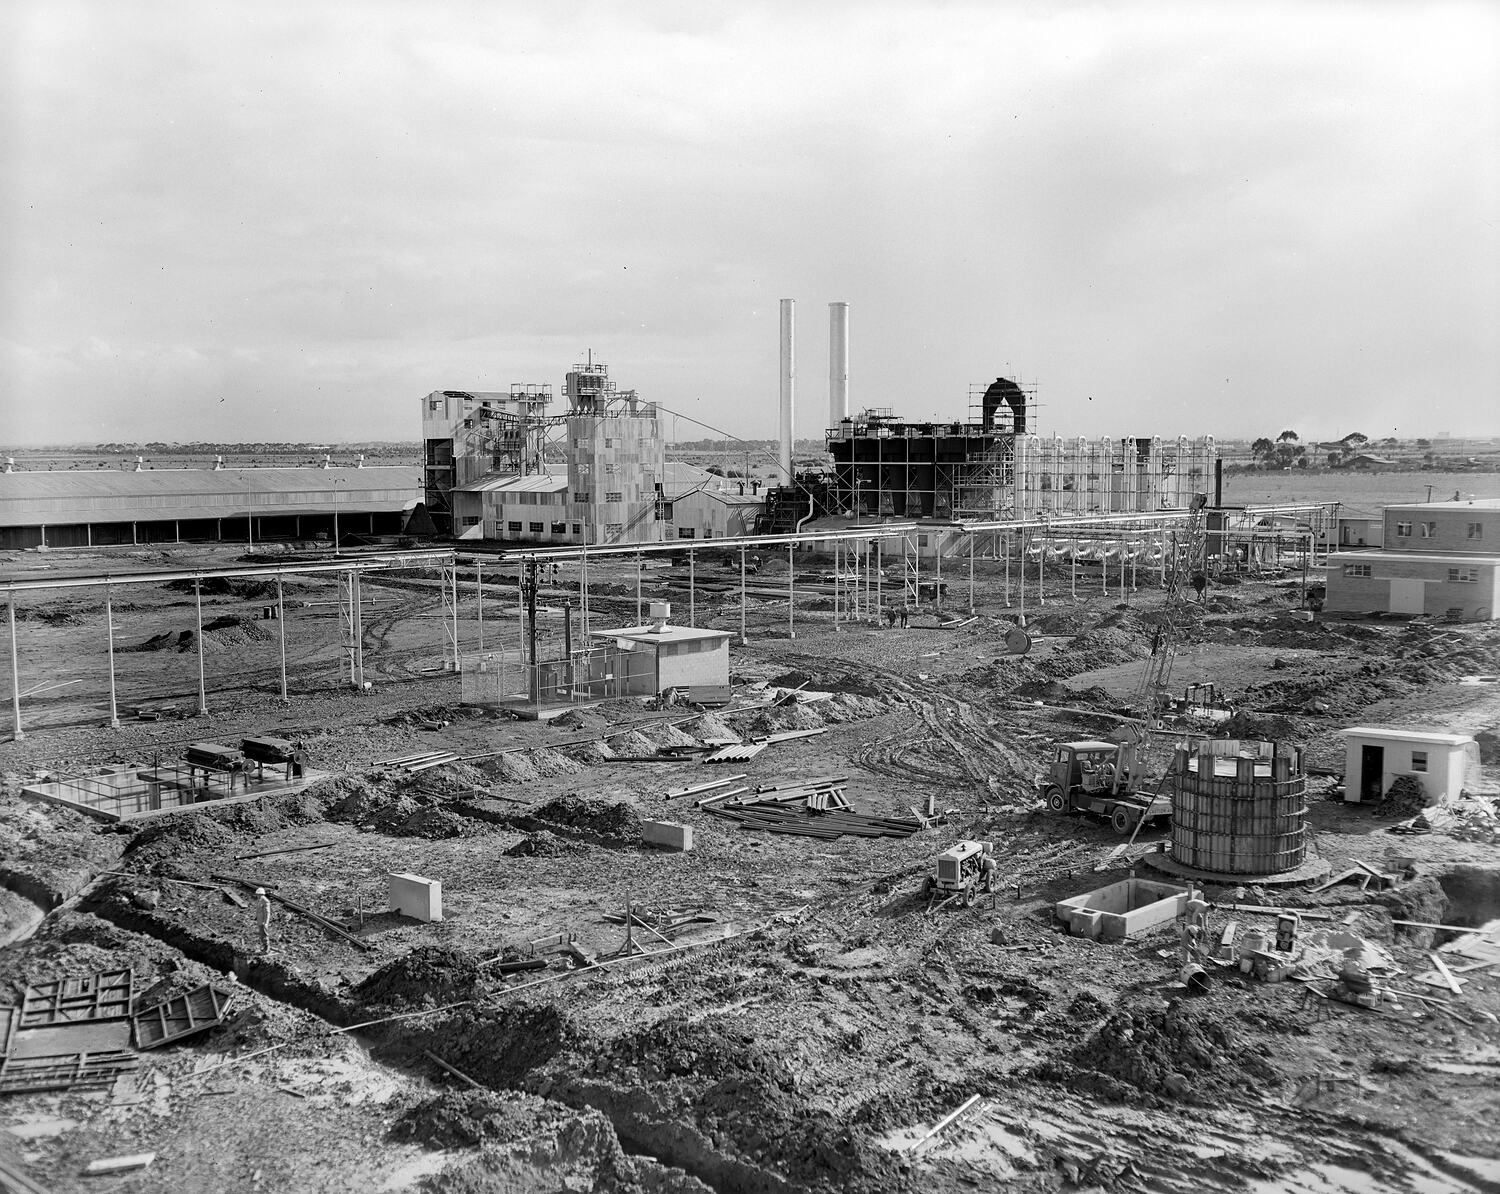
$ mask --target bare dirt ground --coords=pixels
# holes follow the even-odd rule
[[[1265,984],[1217,967],[1206,995],[1185,994],[1170,926],[1119,945],[1066,936],[1051,904],[1123,876],[1160,832],[1097,872],[1119,840],[1104,824],[1042,812],[1032,785],[1053,740],[1106,734],[1133,702],[1161,596],[1051,577],[1045,605],[1026,595],[1032,655],[1003,655],[1017,595],[980,565],[973,622],[950,630],[925,613],[906,630],[834,624],[830,591],[800,586],[793,639],[771,566],[744,614],[750,642],[733,650],[737,713],[606,702],[545,725],[458,707],[458,680],[443,673],[435,587],[368,584],[382,615],[366,623],[370,693],[343,689],[333,606],[299,605],[288,622],[291,702],[277,696],[277,638],[255,634],[263,593],[214,593],[213,616],[244,619],[204,633],[210,715],[101,728],[104,624],[97,591],[29,603],[19,628],[24,690],[50,677],[81,683],[25,700],[26,740],[0,745],[0,981],[38,980],[129,964],[141,989],[236,974],[238,1013],[207,1037],[144,1055],[139,1073],[110,1092],[15,1095],[0,1101],[0,1156],[57,1192],[100,1188],[81,1171],[94,1158],[155,1151],[151,1168],[107,1181],[112,1190],[169,1191],[836,1190],[1467,1191],[1500,1189],[1500,974],[1471,970],[1458,999],[1410,981],[1449,934],[1392,925],[1393,918],[1472,926],[1500,916],[1500,848],[1482,835],[1404,835],[1313,781],[1312,850],[1335,870],[1406,855],[1417,875],[1392,892],[1208,889],[1210,898],[1326,911],[1393,955],[1410,996],[1374,1012],[1318,998],[1323,981]],[[1495,794],[1500,685],[1464,681],[1500,672],[1500,630],[1412,621],[1292,621],[1295,591],[1270,580],[1211,589],[1177,661],[1176,681],[1213,680],[1254,719],[1239,724],[1306,745],[1312,762],[1341,768],[1340,728],[1365,722],[1479,731],[1487,754],[1473,790]],[[38,770],[174,755],[183,742],[252,733],[295,736],[329,780],[295,797],[183,814],[118,831],[15,793]],[[721,777],[696,761],[618,762],[689,741],[794,729],[827,731],[774,745],[732,770],[751,784],[840,775],[857,811],[903,817],[932,798],[949,820],[906,838],[813,839],[745,830],[666,792]],[[994,898],[929,914],[918,888],[937,851],[970,836],[995,841],[1003,886]],[[351,928],[366,949],[281,912],[270,957],[254,956],[250,916],[205,882],[215,874],[252,879]],[[196,707],[196,640],[185,650],[130,651],[120,704]],[[116,593],[116,642],[134,646],[193,627],[192,593],[141,586]],[[386,912],[385,874],[396,869],[442,880],[445,920],[427,925]],[[549,934],[567,934],[600,964],[500,973],[496,965]],[[591,569],[596,619],[634,620],[634,568]],[[642,817],[692,825],[692,852],[666,853],[642,845]],[[412,774],[379,761],[437,748],[482,757]],[[698,593],[696,622],[738,630],[738,598]],[[514,588],[487,601],[488,635],[515,635]],[[666,719],[605,744],[565,745],[624,722]],[[830,698],[768,708],[762,682]],[[622,954],[626,901],[651,923],[631,931],[648,956]],[[954,1127],[920,1144],[922,1135],[975,1094],[982,1101]],[[643,596],[687,600],[659,570],[643,581]],[[53,553],[56,568],[101,568],[101,558]],[[967,570],[961,564],[949,602],[967,605]],[[297,600],[332,600],[333,591],[308,582]],[[478,633],[472,600],[464,609],[465,644]],[[665,913],[703,918],[668,930]]]

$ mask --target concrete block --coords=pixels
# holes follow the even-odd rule
[[[691,826],[666,821],[643,821],[641,826],[643,839],[650,844],[677,851],[691,851],[693,844],[693,831]]]
[[[1313,611],[1307,610],[1292,610],[1291,615],[1292,619],[1301,622],[1312,622],[1314,617]]]
[[[443,919],[442,904],[442,883],[409,873],[389,873],[388,877],[390,910],[423,922],[438,922]]]
[[[1128,879],[1058,902],[1055,906],[1056,916],[1067,925],[1072,934],[1100,940],[1117,940],[1138,935],[1162,923],[1173,921],[1185,911],[1189,893],[1185,887],[1139,879]]]

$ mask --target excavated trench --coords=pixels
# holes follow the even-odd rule
[[[717,1141],[670,1101],[657,1097],[647,1082],[616,1079],[589,1040],[553,1004],[541,1002],[466,1009],[436,1016],[372,1026],[358,1034],[381,1064],[415,1075],[431,1075],[424,1052],[429,1050],[494,1092],[526,1092],[574,1109],[599,1113],[610,1123],[624,1151],[681,1170],[725,1194],[784,1194],[797,1186],[760,1165],[733,1155],[731,1139],[721,1133]],[[226,972],[234,970],[240,981],[265,996],[313,1014],[342,1029],[386,1014],[419,1009],[373,1004],[341,994],[307,978],[273,958],[244,957],[232,943],[196,930],[135,901],[128,882],[102,884],[85,895],[78,909],[111,924],[159,940],[204,965]],[[802,1150],[826,1154],[818,1168],[848,1169],[847,1147],[830,1140],[805,1141]],[[766,1161],[779,1160],[770,1141],[760,1140]]]
[[[1438,881],[1449,902],[1448,910],[1443,923],[1465,928],[1477,928],[1500,918],[1500,870],[1475,867],[1454,867],[1438,877]]]

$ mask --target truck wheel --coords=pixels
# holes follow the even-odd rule
[[[1065,794],[1058,788],[1054,786],[1048,788],[1044,793],[1047,808],[1054,813],[1061,813],[1067,811],[1067,800]]]
[[[1123,807],[1116,807],[1111,815],[1110,823],[1115,832],[1123,836],[1128,835],[1134,826],[1134,820],[1127,809]]]
[[[972,907],[975,901],[975,884],[971,882],[964,887],[961,903],[964,908]]]
[[[933,877],[929,875],[923,879],[920,891],[923,898],[927,898],[932,894],[934,883]]]

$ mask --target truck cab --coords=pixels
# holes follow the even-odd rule
[[[1114,829],[1123,835],[1131,833],[1139,821],[1171,817],[1171,801],[1168,795],[1141,793],[1142,778],[1134,743],[1085,740],[1055,744],[1048,772],[1038,779],[1038,786],[1049,810],[1058,813],[1089,813],[1106,818]]]

